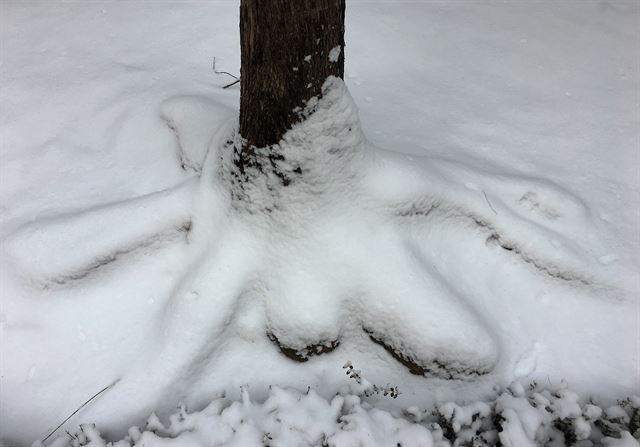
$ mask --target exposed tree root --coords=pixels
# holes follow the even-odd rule
[[[385,341],[383,337],[379,336],[369,329],[363,327],[364,332],[368,334],[370,339],[375,343],[381,346],[396,360],[408,369],[410,373],[415,375],[450,380],[470,380],[489,373],[492,369],[479,369],[459,367],[449,364],[444,361],[433,359],[426,367],[419,364],[413,359],[406,355],[399,352]]]
[[[339,346],[340,342],[339,340],[331,340],[307,346],[301,349],[297,349],[289,347],[280,342],[280,340],[271,332],[267,332],[267,336],[279,349],[285,356],[292,360],[302,363],[308,361],[310,357],[323,354],[329,353],[335,350]]]

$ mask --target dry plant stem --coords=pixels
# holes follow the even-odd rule
[[[88,399],[80,406],[65,419],[54,429],[42,440],[43,443],[49,439],[54,433],[83,408],[103,393],[114,386],[121,379],[118,379],[112,383],[96,393]]]

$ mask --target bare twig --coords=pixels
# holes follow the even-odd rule
[[[43,443],[48,439],[61,427],[70,419],[84,407],[104,392],[113,387],[117,383],[121,380],[119,378],[112,383],[96,393],[87,400],[79,407],[73,412],[63,421],[45,437],[42,441]]]
[[[213,60],[213,64],[212,66],[214,73],[219,74],[225,74],[232,77],[238,81],[239,81],[239,78],[236,76],[228,72],[224,71],[217,71],[216,68],[216,59],[214,56]],[[232,85],[234,84],[229,84]]]
[[[237,80],[227,85],[223,86],[223,89],[225,89],[234,85],[240,82],[240,79],[237,79]]]
[[[482,190],[485,199],[487,203],[491,209],[495,214],[499,214],[497,212],[491,204],[488,198],[486,193],[483,191]]]

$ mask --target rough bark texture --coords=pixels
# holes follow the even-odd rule
[[[279,142],[284,133],[296,122],[300,120],[299,111],[312,96],[320,96],[322,85],[328,76],[344,77],[344,28],[345,0],[242,0],[240,8],[241,58],[241,80],[240,135],[245,139],[240,156],[236,162],[241,171],[254,164],[255,147],[265,147]],[[337,47],[341,49],[336,61],[330,60],[331,51]]]

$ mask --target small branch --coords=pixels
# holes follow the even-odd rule
[[[216,68],[216,59],[214,56],[213,61],[212,68],[215,74],[225,74],[232,77],[238,81],[239,81],[239,77],[236,76],[228,72],[224,71],[217,71]],[[229,84],[232,85],[234,84]]]
[[[223,85],[223,89],[225,89],[234,85],[240,82],[240,79],[237,79],[237,80],[231,83],[224,86]]]
[[[497,212],[491,204],[488,198],[486,193],[483,191],[482,190],[485,199],[487,203],[491,209],[495,214],[499,214]]]
[[[48,439],[61,427],[70,419],[84,407],[88,404],[93,400],[106,391],[111,388],[121,380],[119,378],[112,383],[99,391],[87,400],[79,407],[73,412],[53,430],[42,440],[43,443]]]

